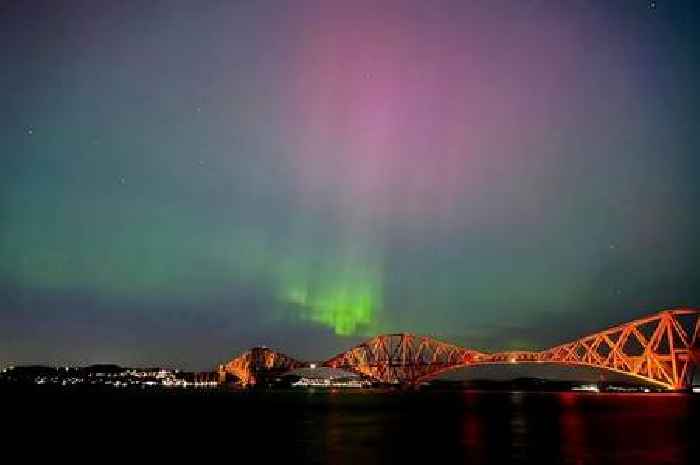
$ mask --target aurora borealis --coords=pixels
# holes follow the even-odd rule
[[[677,305],[700,305],[699,183],[700,63],[697,2],[496,0],[470,1],[172,1],[138,2],[4,2],[0,9],[2,52],[0,138],[0,364],[42,361],[61,363],[177,364],[204,370],[226,356],[258,343],[278,347],[302,359],[324,358],[378,332],[407,331],[436,336],[479,349],[545,347],[621,321]]]

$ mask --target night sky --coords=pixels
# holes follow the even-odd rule
[[[546,348],[607,326],[673,306],[700,304],[700,31],[700,1],[593,0],[373,1],[161,1],[105,2],[89,1],[2,1],[0,6],[0,366],[19,363],[113,363],[205,369],[255,344],[269,345],[302,359],[324,359],[378,332],[405,331],[428,334],[481,350]]]

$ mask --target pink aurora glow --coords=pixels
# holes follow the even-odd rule
[[[347,217],[391,217],[395,220],[422,218],[458,225],[460,212],[475,196],[511,194],[507,192],[489,192],[491,184],[508,185],[503,179],[528,174],[526,148],[552,135],[551,125],[562,115],[552,96],[561,90],[575,65],[574,58],[561,51],[575,39],[560,25],[539,33],[515,19],[510,25],[514,34],[527,32],[528,41],[538,41],[540,56],[520,56],[520,50],[487,45],[500,39],[476,24],[469,30],[450,29],[440,22],[420,24],[385,14],[372,16],[350,9],[340,14],[337,6],[324,8],[316,19],[308,19],[295,61],[290,118],[297,143],[293,163],[305,203],[331,198]],[[525,195],[515,209],[516,214],[539,215],[535,188],[531,197]],[[513,68],[530,70],[527,75],[514,75],[505,64],[514,63]],[[525,61],[532,62],[528,68],[516,64]],[[490,221],[491,212],[480,212]],[[546,90],[546,99],[537,95]]]

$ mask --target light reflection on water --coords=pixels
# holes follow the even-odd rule
[[[325,399],[319,398],[317,402],[329,401],[329,406],[314,413],[325,420],[304,432],[314,445],[314,436],[322,429],[331,440],[319,445],[319,449],[325,451],[325,463],[354,463],[351,457],[362,458],[361,463],[380,463],[380,458],[395,460],[443,460],[447,463],[550,463],[578,465],[607,463],[616,464],[690,464],[696,441],[693,431],[693,420],[699,412],[700,398],[686,395],[660,394],[526,393],[463,392],[430,392],[432,393],[368,395],[350,393]]]
[[[642,394],[489,392],[463,391],[395,392],[359,390],[355,391],[310,391],[140,393],[46,394],[6,400],[34,408],[33,414],[24,412],[12,420],[14,425],[12,442],[24,436],[39,441],[83,439],[83,443],[110,447],[114,437],[133,445],[159,443],[176,444],[179,449],[214,450],[226,457],[240,457],[240,453],[254,453],[262,461],[278,460],[282,463],[322,463],[359,465],[396,463],[541,464],[585,465],[590,464],[686,464],[698,457],[697,421],[700,416],[700,395]],[[61,429],[54,428],[56,419],[62,419]]]

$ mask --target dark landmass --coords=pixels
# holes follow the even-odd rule
[[[148,368],[128,368],[113,364],[98,364],[82,367],[55,367],[40,365],[31,365],[12,367],[0,371],[0,386],[49,386],[66,388],[71,387],[135,387],[207,385],[214,385],[218,382],[216,373],[210,372],[186,372],[158,367]]]
[[[32,365],[11,367],[0,372],[0,388],[23,388],[32,387],[44,391],[50,388],[83,390],[88,389],[139,388],[204,387],[225,390],[242,389],[237,379],[228,379],[220,385],[217,372],[189,372],[155,367],[151,368],[128,368],[113,364],[98,364],[82,367],[55,367],[40,365]],[[596,392],[663,392],[657,386],[641,383],[618,381],[593,383],[581,380],[561,380],[532,377],[521,377],[510,380],[475,379],[461,380],[434,379],[420,384],[417,389],[426,391],[467,390],[492,391],[521,391],[544,392],[585,391]],[[303,390],[303,387],[293,387],[293,383],[301,378],[300,374],[269,373],[260,376],[254,390],[283,390],[288,389]],[[413,389],[405,386],[372,383],[373,388],[400,390]]]

